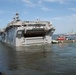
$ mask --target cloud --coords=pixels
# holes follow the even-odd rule
[[[42,0],[41,0],[37,2],[39,3],[37,4],[42,4]]]
[[[40,0],[36,1],[38,0],[34,1],[36,0],[20,0],[25,3],[26,3],[27,6],[32,7],[41,7],[42,6],[42,2],[44,1]]]
[[[65,0],[44,0],[42,1],[51,2],[57,2],[61,4],[65,3]]]
[[[76,14],[72,14],[73,17],[76,17]]]
[[[69,10],[76,11],[76,8],[68,8]]]
[[[22,0],[22,2],[24,2],[29,6],[33,6],[31,7],[35,6],[35,3],[31,2],[33,1],[27,0]]]
[[[53,9],[50,9],[46,7],[41,7],[41,10],[46,11],[53,11]]]
[[[56,3],[63,4],[67,4],[72,2],[76,2],[76,0],[40,0],[38,1],[45,2]]]

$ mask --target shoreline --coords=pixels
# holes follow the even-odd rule
[[[52,44],[64,43],[72,43],[76,42],[76,40],[52,40]]]

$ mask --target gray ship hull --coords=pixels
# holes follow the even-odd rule
[[[8,24],[6,28],[2,31],[0,33],[0,37],[1,41],[12,46],[21,47],[19,46],[23,47],[22,46],[34,45],[47,44],[52,42],[52,38],[51,37],[55,30],[55,29],[50,22],[46,21],[20,21],[17,16],[16,20],[15,20]],[[15,15],[18,16],[18,14]]]

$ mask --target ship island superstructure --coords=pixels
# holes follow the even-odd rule
[[[51,22],[47,21],[42,21],[38,20],[34,21],[22,21],[19,19],[19,15],[17,12],[16,15],[14,19],[12,19],[14,20],[10,22],[6,27],[5,29],[4,27],[4,29],[0,31],[0,40],[3,42],[12,46],[18,46],[16,47],[22,46],[33,45],[40,44],[44,44],[51,43],[52,42],[52,38],[51,37],[55,30],[55,28],[53,27]]]

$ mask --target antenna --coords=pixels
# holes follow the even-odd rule
[[[16,21],[20,21],[19,18],[19,13],[16,13],[15,16]]]
[[[15,21],[15,17],[14,16],[13,21]]]

